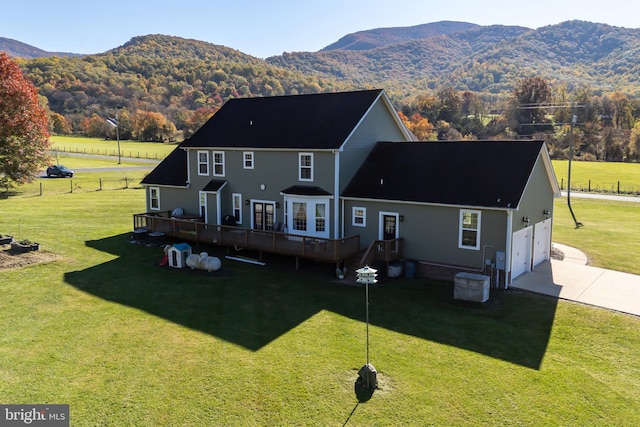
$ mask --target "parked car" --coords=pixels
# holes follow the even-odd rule
[[[73,177],[74,173],[73,171],[66,167],[62,165],[53,165],[48,167],[46,171],[47,177],[57,176],[58,177]]]

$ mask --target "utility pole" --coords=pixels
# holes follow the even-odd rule
[[[572,209],[570,196],[571,192],[571,169],[573,154],[573,128],[577,121],[577,117],[575,113],[575,106],[572,102],[571,114],[572,114],[570,129],[570,141],[569,154],[568,169],[567,192],[567,204],[577,229],[578,228],[584,225],[577,221],[576,217]]]

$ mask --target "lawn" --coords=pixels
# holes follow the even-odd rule
[[[574,190],[601,192],[617,192],[619,187],[621,193],[629,193],[640,194],[640,164],[636,163],[592,162],[573,161],[571,171],[571,185]],[[568,161],[553,160],[553,165],[558,182],[564,190],[567,188],[568,178]]]
[[[54,150],[64,153],[65,152],[104,155],[113,156],[117,158],[118,152],[118,143],[114,140],[106,140],[98,138],[89,138],[69,136],[53,136],[50,138]],[[122,157],[157,159],[161,160],[176,148],[177,144],[155,143],[151,143],[123,140],[120,143],[120,152]]]
[[[124,190],[90,191],[0,199],[0,232],[39,241],[44,251],[58,255],[57,261],[1,272],[0,400],[4,403],[69,403],[73,426],[116,425],[156,426],[183,425],[461,425],[638,425],[640,421],[640,318],[517,291],[494,293],[490,303],[481,307],[452,301],[451,284],[421,280],[385,280],[370,289],[370,361],[379,371],[380,386],[368,401],[359,401],[353,389],[358,370],[365,362],[364,293],[362,287],[334,282],[330,267],[307,263],[297,272],[292,260],[266,256],[266,267],[231,262],[216,248],[203,248],[224,259],[220,273],[160,268],[161,249],[129,244],[133,213],[144,211],[144,192],[136,187]],[[554,240],[585,242],[586,232],[606,234],[609,223],[596,222],[599,202],[575,201],[575,211],[586,227],[575,230],[558,204]],[[630,212],[619,218],[619,228],[627,229]],[[607,204],[604,212],[615,217],[620,207]]]

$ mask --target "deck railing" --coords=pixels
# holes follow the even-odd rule
[[[256,230],[232,226],[208,224],[197,218],[188,219],[180,218],[172,218],[168,212],[154,213],[133,214],[134,229],[145,229],[151,232],[161,232],[168,236],[193,242],[233,247],[237,249],[243,248],[332,262],[338,262],[355,255],[360,251],[360,240],[358,235],[337,239],[331,239],[314,237],[271,231]]]

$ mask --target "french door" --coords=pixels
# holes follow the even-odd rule
[[[253,229],[259,230],[270,231],[274,231],[275,213],[275,204],[270,202],[253,202]]]

